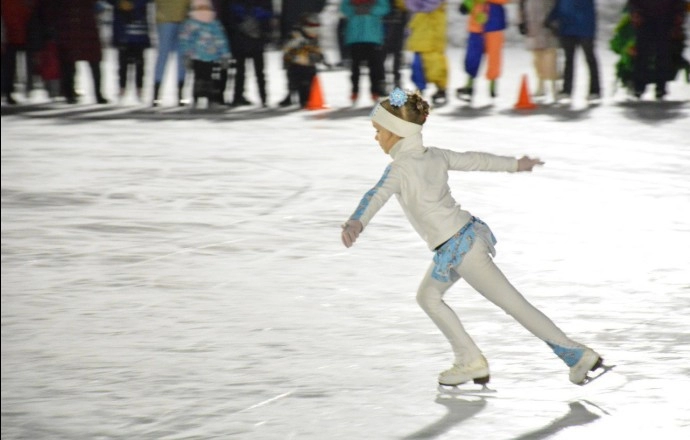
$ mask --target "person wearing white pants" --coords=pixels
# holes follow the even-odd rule
[[[579,385],[586,383],[588,372],[603,366],[603,359],[593,350],[569,338],[545,315],[528,302],[510,283],[493,261],[495,237],[486,224],[460,207],[451,194],[448,179],[448,170],[478,171],[529,172],[543,161],[525,156],[519,159],[478,152],[457,152],[450,150],[423,146],[421,131],[429,112],[429,105],[418,92],[412,93],[395,88],[389,97],[379,102],[370,115],[376,132],[376,139],[383,151],[393,158],[377,184],[364,195],[355,211],[342,226],[341,239],[346,247],[351,247],[380,208],[395,194],[410,222],[434,253],[434,260],[418,288],[417,301],[449,341],[455,356],[454,366],[439,375],[440,385],[456,385],[470,381],[486,385],[490,378],[488,363],[475,343],[465,330],[454,311],[443,300],[444,293],[461,277],[472,287],[515,319],[533,334],[544,341],[570,367],[570,381]]]

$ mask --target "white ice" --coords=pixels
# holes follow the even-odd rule
[[[616,369],[584,388],[569,384],[567,369],[546,346],[461,281],[446,296],[490,361],[495,396],[450,398],[437,395],[436,375],[453,361],[449,345],[415,302],[415,290],[432,257],[392,199],[349,251],[340,242],[340,226],[390,161],[377,147],[368,117],[370,101],[348,109],[349,74],[341,70],[319,74],[328,110],[282,112],[255,108],[190,114],[173,106],[172,82],[167,82],[164,107],[154,112],[129,100],[124,106],[54,105],[2,110],[2,439],[14,439],[542,439],[687,438],[690,431],[690,107],[690,86],[679,80],[670,84],[668,102],[624,103],[622,91],[612,90],[614,55],[599,49],[606,96],[602,105],[589,108],[582,98],[565,108],[545,107],[526,112],[513,112],[522,73],[532,75],[530,56],[520,46],[506,49],[506,68],[494,106],[482,91],[475,106],[463,109],[456,100],[432,113],[424,131],[427,145],[540,157],[547,163],[532,174],[456,173],[451,179],[457,201],[491,226],[499,240],[496,261],[519,290],[572,337],[597,349]],[[271,104],[284,96],[285,80],[277,51],[269,54]],[[453,88],[462,84],[461,49],[450,50]],[[576,94],[585,95],[584,60],[579,57]],[[111,52],[105,78],[114,97],[115,71]],[[250,70],[247,97],[258,100]]]

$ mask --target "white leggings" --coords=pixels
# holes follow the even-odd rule
[[[417,300],[419,304],[449,341],[454,352],[457,363],[471,362],[481,355],[481,351],[465,330],[456,314],[443,300],[444,293],[460,278],[464,278],[467,283],[485,297],[510,315],[534,335],[546,342],[569,348],[580,348],[584,346],[570,339],[545,315],[529,303],[510,283],[493,261],[486,243],[478,238],[472,248],[464,257],[461,264],[451,271],[451,280],[447,282],[438,281],[431,276],[434,266],[433,262],[418,289]]]

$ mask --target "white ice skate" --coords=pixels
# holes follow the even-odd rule
[[[600,355],[593,350],[587,348],[578,362],[570,368],[570,372],[569,377],[571,382],[578,385],[585,385],[598,378],[613,369],[615,365],[610,366],[603,363],[603,360]],[[593,375],[589,375],[590,370],[591,371],[596,373]],[[602,371],[596,371],[600,369]]]
[[[452,393],[463,392],[493,392],[486,385],[490,379],[490,375],[488,363],[484,356],[482,356],[469,363],[456,363],[449,369],[441,373],[438,378],[439,384],[439,391]],[[466,390],[458,388],[457,386],[473,380],[474,384],[482,385],[482,388],[474,390],[470,389]]]

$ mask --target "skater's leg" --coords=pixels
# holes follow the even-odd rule
[[[445,336],[450,343],[454,352],[456,363],[469,362],[481,356],[481,352],[473,340],[465,330],[455,312],[442,300],[445,293],[459,278],[456,274],[451,273],[452,277],[450,281],[446,282],[442,282],[437,280],[432,277],[432,273],[434,269],[434,264],[432,264],[423,279],[419,287],[417,294],[417,302],[432,320]]]
[[[477,239],[472,248],[466,255],[458,268],[458,272],[472,287],[515,319],[530,332],[547,343],[562,360],[570,367],[579,361],[586,347],[572,340],[545,315],[527,301],[507,279],[493,261],[486,244],[482,239]]]

